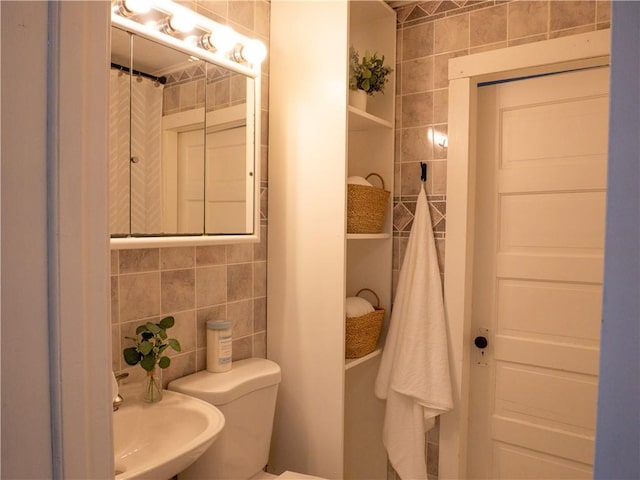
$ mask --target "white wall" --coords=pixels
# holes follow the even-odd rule
[[[639,298],[640,268],[640,76],[640,2],[613,2],[612,37],[609,158],[604,292],[595,468],[594,478],[603,480],[640,478],[640,340],[639,330],[640,318]]]
[[[108,263],[107,194],[106,178],[107,150],[107,78],[109,2],[1,2],[1,58],[2,78],[1,249],[2,465],[2,478],[110,478],[113,474],[111,423]]]
[[[2,115],[1,212],[2,309],[1,314],[2,410],[2,478],[52,478],[52,468],[49,390],[49,363],[47,305],[47,204],[46,178],[47,10],[45,2],[1,2]]]
[[[345,1],[319,2],[273,1],[271,5],[269,157],[268,321],[267,356],[281,365],[283,378],[280,386],[269,467],[279,473],[286,469],[329,478],[343,478],[344,357],[344,315],[346,224],[344,219],[346,171],[346,122],[347,30],[348,6]]]

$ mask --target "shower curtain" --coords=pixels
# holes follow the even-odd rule
[[[131,80],[128,74],[112,69],[110,75],[110,166],[109,170],[111,207],[110,212],[110,225],[112,233],[129,233],[129,220],[132,233],[162,233],[162,159],[161,154],[162,132],[162,111],[163,87],[152,80],[135,75]],[[129,158],[135,158],[137,162],[131,162]]]
[[[129,110],[130,106],[129,97],[129,76],[113,68],[110,72],[109,97],[109,167],[108,171],[109,179],[109,228],[110,234],[124,234],[129,232],[129,171],[130,153],[129,148],[130,140]]]

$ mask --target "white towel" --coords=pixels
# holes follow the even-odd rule
[[[367,186],[372,186],[372,184],[367,180],[363,177],[357,176],[349,176],[347,179],[347,184],[351,184]]]
[[[346,300],[345,307],[346,317],[348,318],[359,317],[375,311],[375,309],[371,303],[365,299],[360,297],[347,297]]]
[[[436,416],[451,410],[453,406],[447,344],[447,339],[441,281],[429,209],[424,188],[421,188],[417,203],[415,217],[400,274],[388,333],[375,386],[376,397],[387,400],[383,433],[383,441],[388,453],[391,464],[403,480],[420,480],[427,479],[425,451],[425,433],[433,426]]]

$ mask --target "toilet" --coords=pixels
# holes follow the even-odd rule
[[[251,358],[233,362],[232,370],[222,373],[213,373],[206,371],[201,371],[170,382],[168,389],[203,400],[217,407],[225,416],[225,426],[216,440],[207,451],[189,467],[178,475],[179,480],[197,479],[202,480],[263,480],[277,478],[318,478],[290,472],[286,472],[279,477],[262,471],[268,461],[278,387],[281,379],[281,371],[278,365],[270,360],[259,358]]]

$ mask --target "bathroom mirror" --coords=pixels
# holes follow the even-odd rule
[[[256,122],[257,79],[161,42],[112,26],[109,119],[110,158],[109,163],[109,220],[112,248],[130,248],[179,244],[202,244],[258,240],[259,222],[259,206],[256,200],[259,141]]]

